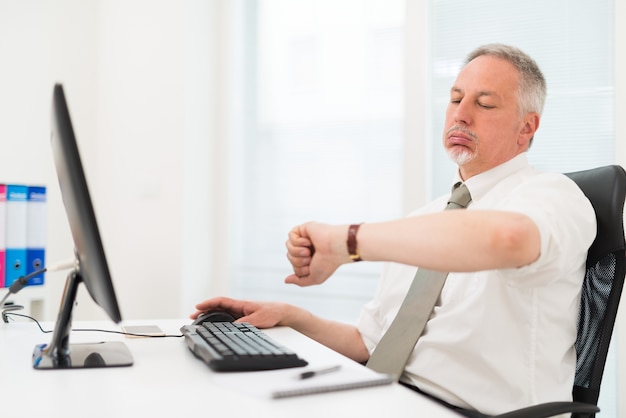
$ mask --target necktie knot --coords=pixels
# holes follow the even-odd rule
[[[452,193],[448,201],[448,205],[446,206],[446,210],[453,209],[463,209],[467,207],[472,200],[471,195],[466,185],[462,182],[457,182],[453,187]]]

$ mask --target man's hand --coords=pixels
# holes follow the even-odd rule
[[[337,226],[310,222],[291,229],[286,245],[287,249],[287,257],[293,267],[294,273],[285,279],[285,283],[307,286],[320,284],[326,281],[337,269],[340,265],[351,261],[348,255],[345,241],[347,236],[347,226]]]
[[[246,322],[250,323],[258,328],[268,328],[279,325],[289,325],[290,311],[291,306],[287,304],[275,302],[257,302],[233,299],[225,297],[218,297],[206,300],[196,305],[197,311],[190,315],[190,319],[196,319],[200,314],[210,311],[225,311],[238,318],[235,322]]]

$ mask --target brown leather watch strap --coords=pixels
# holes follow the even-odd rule
[[[348,229],[347,245],[349,256],[354,262],[363,261],[358,252],[357,244],[357,240],[356,236],[358,231],[361,224],[351,224]]]

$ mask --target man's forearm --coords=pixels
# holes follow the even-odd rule
[[[485,211],[449,211],[434,214],[412,217],[390,222],[365,224],[360,227],[358,238],[359,253],[364,260],[375,261],[392,261],[442,271],[475,271],[502,268],[513,268],[529,264],[539,258],[540,248],[540,239],[539,230],[531,219],[524,215],[511,212]]]
[[[290,312],[280,324],[289,326],[316,341],[358,362],[365,362],[369,357],[369,353],[363,341],[360,333],[355,326],[328,320],[318,317],[303,309],[295,306],[290,306]]]

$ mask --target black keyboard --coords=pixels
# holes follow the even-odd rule
[[[206,322],[201,325],[185,325],[181,329],[188,347],[196,356],[202,360],[214,371],[250,371],[280,369],[305,366],[309,363],[298,357],[296,353],[274,341],[262,331],[248,323],[216,322]]]

